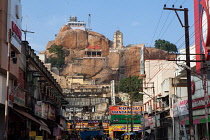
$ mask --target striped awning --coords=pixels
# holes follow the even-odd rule
[[[203,116],[194,116],[193,119],[193,124],[195,124],[206,123],[206,119],[205,115]],[[185,125],[189,125],[189,117],[185,118],[179,122],[181,123],[179,124]],[[208,122],[210,122],[210,114],[208,117]]]

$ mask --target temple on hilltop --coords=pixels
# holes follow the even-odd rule
[[[113,49],[122,49],[123,47],[123,33],[119,31],[121,30],[118,30],[114,33],[113,44]]]
[[[69,21],[65,24],[69,26],[73,29],[80,29],[85,31],[86,29],[86,23],[83,21],[79,21],[78,22],[77,17],[71,16],[73,17],[70,17]]]

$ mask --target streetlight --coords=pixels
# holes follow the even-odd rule
[[[149,94],[143,91],[144,92],[138,92],[143,95],[147,95],[149,97],[153,100],[153,110],[155,113],[155,133],[154,131],[155,135],[155,140],[156,140],[156,133],[157,125],[156,112],[155,102],[156,100],[156,96],[152,96]],[[143,133],[145,136],[145,129],[144,131],[145,127],[144,129],[145,122],[144,121],[143,124]],[[153,89],[153,94],[154,92],[154,87]],[[145,119],[143,120],[145,121]],[[144,117],[144,116],[143,115],[143,117]]]

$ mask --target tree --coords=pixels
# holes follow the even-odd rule
[[[178,53],[177,46],[169,42],[169,41],[159,39],[155,41],[155,46],[154,44],[155,48],[163,50],[170,52],[176,53],[177,51]]]
[[[57,68],[61,68],[62,66],[63,64],[64,66],[65,61],[65,57],[69,55],[70,54],[69,50],[67,50],[63,49],[63,48],[62,46],[58,46],[54,44],[49,50],[50,53],[53,53],[57,55],[57,57],[52,57],[51,55],[48,59],[48,62],[52,64],[52,66],[56,66]]]
[[[119,87],[119,91],[126,93],[128,93],[129,94],[132,101],[142,101],[143,99],[143,95],[138,93],[143,91],[143,84],[142,80],[143,81],[141,78],[140,80],[138,76],[131,76],[133,77],[129,77],[124,79],[120,81]]]
[[[129,77],[124,79],[120,81],[119,90],[121,91],[129,94],[129,98],[131,107],[131,132],[133,132],[133,115],[132,110],[134,100],[135,101],[142,101],[143,99],[143,95],[138,92],[140,92],[144,91],[143,90],[143,83],[141,78],[140,80],[138,76],[131,76],[133,77]],[[127,128],[128,130],[128,125]]]

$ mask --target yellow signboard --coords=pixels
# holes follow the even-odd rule
[[[36,135],[36,131],[30,131],[29,133],[29,137],[35,137]]]
[[[35,140],[43,140],[43,136],[37,136],[36,135]]]

